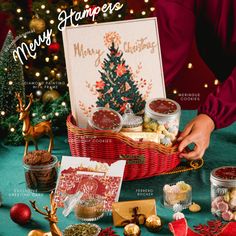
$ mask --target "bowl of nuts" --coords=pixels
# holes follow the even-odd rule
[[[83,223],[81,224],[77,224],[71,225],[66,228],[63,233],[63,236],[98,236],[101,230],[101,229],[98,225],[94,224],[87,223]]]

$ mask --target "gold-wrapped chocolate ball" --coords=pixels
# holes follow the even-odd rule
[[[156,215],[153,215],[149,216],[146,220],[145,225],[149,231],[153,232],[157,232],[161,229],[162,225],[162,223],[160,217]]]
[[[124,236],[139,236],[141,235],[141,231],[138,225],[134,224],[129,224],[125,226],[124,229]]]
[[[34,18],[30,21],[29,26],[29,28],[34,31],[38,34],[42,33],[45,29],[46,28],[46,24],[44,20],[37,15],[36,15],[32,17]]]

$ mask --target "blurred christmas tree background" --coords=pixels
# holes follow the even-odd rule
[[[22,65],[19,61],[15,61],[13,57],[13,52],[16,48],[16,46],[14,42],[13,36],[11,31],[9,31],[7,35],[1,51],[0,54],[0,79],[1,77],[0,84],[1,91],[0,96],[0,106],[1,116],[6,116],[15,115],[17,101],[12,99],[15,95],[15,91],[16,91],[20,92],[23,99],[24,101],[25,95],[24,82],[23,69]]]
[[[18,47],[23,42],[28,45],[47,29],[52,29],[52,42],[49,46],[44,43],[37,49],[37,55],[35,58],[29,57],[24,62],[23,68],[24,74],[24,87],[19,91],[25,91],[25,94],[34,93],[35,102],[31,109],[32,123],[34,124],[43,120],[52,119],[54,130],[60,130],[61,132],[66,130],[66,117],[70,111],[66,71],[61,31],[58,30],[58,15],[63,10],[69,11],[72,9],[76,11],[80,11],[102,5],[109,2],[102,0],[85,0],[81,1],[77,0],[67,1],[59,0],[23,0],[19,1],[7,0],[0,0],[0,10],[5,12],[8,17],[10,26],[15,36],[15,42]],[[145,10],[138,11],[134,8],[125,0],[117,1],[111,0],[110,2],[114,4],[117,2],[124,4],[122,9],[111,14],[107,13],[97,15],[94,23],[90,18],[81,19],[79,24],[87,24],[114,21],[127,19],[147,17],[152,16],[155,10],[153,6],[153,1],[149,0],[144,0]],[[21,130],[22,125],[18,120],[18,114],[7,115],[5,110],[0,110],[0,125],[1,133],[5,138],[5,142],[9,144],[18,144],[22,143]],[[11,95],[11,100],[15,99]]]

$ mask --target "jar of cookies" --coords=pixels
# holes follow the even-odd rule
[[[114,110],[109,108],[97,107],[93,112],[91,116],[88,120],[88,128],[90,129],[108,131],[118,132],[121,130],[122,126],[122,118],[120,114]]]
[[[221,218],[226,221],[236,221],[236,166],[224,166],[214,169],[211,173],[210,179],[211,183],[211,210],[212,214],[216,216]]]
[[[26,186],[31,190],[38,192],[49,192],[55,189],[57,180],[57,171],[58,161],[57,157],[52,155],[48,152],[45,150],[35,150],[37,151],[30,152],[24,156],[23,163],[25,174]]]
[[[179,126],[181,111],[180,105],[176,102],[170,99],[164,98],[155,98],[148,101],[147,102],[145,107],[144,124],[144,131],[149,132],[156,132],[161,135],[160,136],[160,142],[165,145],[167,146],[172,144],[175,140],[179,130]]]

